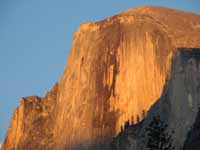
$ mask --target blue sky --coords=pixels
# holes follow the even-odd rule
[[[200,0],[0,0],[0,118],[0,143],[2,142],[14,110],[17,106],[21,97],[23,96],[36,95],[43,96],[54,84],[61,76],[72,41],[74,32],[79,26],[80,22],[89,21],[96,21],[111,16],[129,8],[144,5],[156,5],[174,8],[200,13]]]

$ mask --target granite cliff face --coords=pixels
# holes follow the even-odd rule
[[[198,133],[199,131],[196,124],[192,131],[190,129],[195,122],[197,116],[198,117],[198,111],[200,104],[200,67],[200,49],[178,48],[174,55],[171,74],[166,84],[161,97],[156,102],[149,111],[147,117],[143,121],[138,124],[131,126],[124,131],[113,141],[115,150],[129,150],[134,149],[139,150],[141,147],[145,150],[144,147],[145,144],[141,142],[144,138],[145,133],[145,129],[153,117],[159,114],[161,118],[168,126],[168,130],[174,130],[173,138],[173,142],[175,146],[175,150],[183,149],[186,140],[185,149],[191,149],[195,143],[191,140],[196,138],[194,132]],[[188,135],[188,131],[192,132]]]
[[[148,111],[150,107],[160,96],[167,77],[170,72],[171,61],[173,50],[177,47],[200,47],[200,15],[166,8],[156,7],[141,7],[129,10],[117,15],[99,22],[83,23],[76,32],[68,60],[63,74],[58,84],[44,98],[32,97],[24,98],[14,114],[12,121],[3,145],[3,150],[12,149],[26,149],[27,145],[30,149],[64,149],[67,147],[84,147],[101,145],[110,142],[113,136],[118,134],[125,121],[130,120],[138,115],[142,118],[142,110]],[[33,135],[32,139],[30,135]]]
[[[58,84],[57,84],[52,88],[51,92],[48,92],[45,97],[41,98],[34,96],[26,97],[21,99],[20,105],[15,111],[8,130],[6,137],[2,146],[2,150],[23,150],[21,149],[28,150],[35,149],[40,150],[49,149],[48,145],[52,142],[53,131],[52,131],[54,123],[55,117],[55,111],[54,107],[56,103],[56,99],[58,90]]]
[[[198,150],[200,146],[199,136],[200,134],[200,108],[196,116],[196,119],[193,125],[187,135],[185,142],[184,143],[184,147],[183,145],[184,149],[182,150]]]

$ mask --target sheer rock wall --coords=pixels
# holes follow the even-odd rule
[[[176,47],[200,47],[200,15],[166,8],[147,6],[128,10],[110,18],[97,22],[83,23],[75,34],[74,39],[64,72],[57,86],[56,95],[48,97],[48,106],[45,102],[45,98],[38,102],[40,106],[51,110],[44,110],[34,115],[28,113],[25,117],[29,117],[33,120],[42,114],[46,114],[44,123],[39,126],[42,129],[48,128],[48,136],[41,136],[41,138],[36,138],[35,142],[37,147],[46,148],[63,149],[67,147],[84,147],[101,145],[110,142],[113,136],[118,134],[125,121],[130,120],[138,115],[142,118],[142,110],[148,111],[150,107],[160,96],[167,77],[170,72],[170,68],[173,51]],[[30,150],[34,148],[31,140],[23,139],[25,134],[30,135],[40,131],[31,120],[27,125],[29,132],[21,132],[21,124],[26,124],[26,119],[16,120],[16,118],[20,118],[21,114],[16,111],[13,118],[2,149],[8,149],[7,147],[17,146],[26,144],[30,146]],[[33,107],[30,112],[37,110]],[[15,132],[19,126],[19,133]],[[21,104],[18,109],[24,106]],[[47,144],[43,144],[45,140]]]

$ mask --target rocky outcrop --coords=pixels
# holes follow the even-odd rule
[[[200,92],[200,69],[199,71],[200,63],[200,49],[196,49],[180,48],[175,53],[173,58],[172,71],[169,80],[166,84],[161,97],[151,108],[148,113],[148,116],[142,122],[137,125],[131,126],[126,130],[121,133],[113,142],[115,147],[119,150],[124,150],[134,149],[138,150],[142,147],[144,150],[144,144],[140,141],[144,141],[145,129],[148,125],[153,116],[160,115],[162,120],[168,125],[168,130],[175,130],[173,137],[173,142],[175,146],[175,150],[179,150],[182,149],[188,133],[193,125],[196,117],[198,113],[198,109],[200,104],[200,98],[199,100]],[[122,135],[127,138],[120,139],[120,135]],[[187,139],[190,140],[186,143],[191,145],[191,139]],[[123,139],[129,139],[126,141]],[[192,133],[197,132],[197,130]]]
[[[42,108],[44,107],[51,110],[44,110],[34,115],[31,113],[25,116],[32,118],[28,125],[30,129],[27,133],[20,130],[20,134],[14,132],[16,127],[20,126],[25,123],[27,119],[20,119],[21,123],[13,123],[16,117],[13,118],[4,144],[4,148],[23,145],[30,146],[29,150],[34,149],[32,142],[22,138],[37,132],[38,131],[43,135],[33,122],[39,116],[43,117],[45,123],[40,125],[41,130],[48,129],[52,135],[49,141],[43,136],[35,140],[36,146],[44,148],[49,147],[60,150],[69,147],[86,147],[103,145],[110,142],[113,136],[117,135],[125,121],[135,118],[138,114],[142,119],[142,110],[147,111],[150,107],[160,96],[167,76],[170,71],[171,58],[173,51],[176,47],[200,47],[200,16],[195,14],[166,8],[156,7],[141,7],[129,10],[117,15],[99,22],[83,23],[80,28],[76,31],[68,60],[63,74],[58,84],[55,96],[49,96],[48,101],[44,99],[39,102]],[[17,137],[14,143],[9,142],[10,137]],[[35,106],[29,112],[35,112]],[[17,111],[13,116],[19,116]],[[24,105],[20,104],[19,108]],[[41,114],[46,114],[45,117]]]
[[[21,99],[20,105],[15,111],[8,130],[6,137],[2,146],[2,150],[22,150],[20,149],[29,150],[33,149],[42,150],[49,149],[48,145],[50,145],[52,141],[53,131],[52,132],[55,116],[52,114],[55,114],[53,109],[56,103],[56,100],[58,88],[58,84],[56,84],[51,91],[52,92],[48,92],[46,96],[42,99],[36,96],[25,97]]]

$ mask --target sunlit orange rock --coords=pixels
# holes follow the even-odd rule
[[[46,113],[46,109],[41,113],[46,115],[46,120],[51,126],[42,124],[41,128],[50,130],[52,134],[47,141],[42,135],[39,141],[36,136],[36,140],[37,149],[63,149],[67,147],[84,147],[101,145],[107,143],[119,132],[125,121],[130,120],[136,121],[138,115],[142,120],[142,112],[147,111],[154,102],[160,97],[166,78],[170,72],[170,67],[173,50],[177,47],[200,47],[200,15],[166,8],[147,6],[128,10],[117,15],[99,22],[83,23],[75,34],[72,46],[64,72],[57,86],[56,96],[50,98],[47,108],[51,106],[51,110]],[[26,139],[19,142],[24,133],[17,134],[11,131],[16,127],[21,125],[12,121],[3,147],[6,149],[7,145],[11,145],[14,143],[25,145]],[[30,134],[39,130],[34,128],[34,125],[30,122]],[[20,140],[13,142],[8,142],[11,136],[15,136]],[[30,146],[30,149],[35,149],[31,142],[26,144]],[[13,116],[19,116],[16,112]]]

